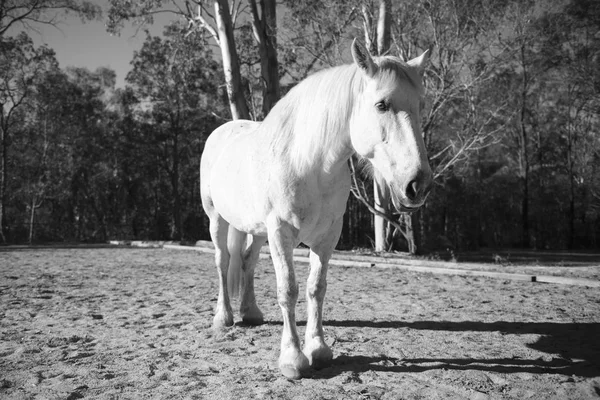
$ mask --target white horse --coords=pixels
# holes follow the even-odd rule
[[[283,316],[283,326],[279,367],[285,376],[298,379],[312,367],[331,361],[333,353],[325,342],[322,320],[328,262],[340,235],[351,182],[348,160],[355,153],[369,161],[388,186],[395,206],[405,211],[415,210],[423,204],[430,189],[432,178],[420,127],[420,111],[423,93],[422,76],[428,52],[406,63],[394,57],[371,58],[366,49],[355,40],[351,47],[354,63],[321,71],[302,81],[277,103],[262,123],[243,120],[229,122],[215,130],[208,139],[201,160],[201,191],[203,208],[210,219],[210,234],[216,250],[215,259],[219,275],[219,292],[213,326],[218,329],[233,325],[233,315],[229,295],[241,290],[240,313],[245,324],[263,323],[263,316],[255,301],[253,277],[260,248],[268,241],[276,274],[278,300]],[[301,351],[295,315],[298,290],[293,263],[293,250],[301,242],[310,247],[310,271],[306,291],[308,312],[304,346]]]

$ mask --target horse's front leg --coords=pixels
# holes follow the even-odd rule
[[[329,346],[325,343],[322,323],[323,315],[323,304],[327,286],[326,278],[329,260],[341,233],[343,220],[339,218],[322,240],[317,241],[311,246],[310,253],[310,273],[308,278],[306,295],[307,299],[307,323],[305,337],[304,353],[308,359],[311,366],[316,367],[320,367],[332,360],[333,354]]]
[[[293,263],[293,249],[296,235],[292,227],[279,221],[273,221],[268,227],[268,239],[276,275],[277,287],[277,298],[282,312],[283,322],[283,328],[281,342],[281,350],[279,360],[279,367],[284,376],[294,379],[299,379],[310,368],[308,360],[300,349],[300,342],[297,331],[295,315],[295,310],[298,297],[298,290]]]

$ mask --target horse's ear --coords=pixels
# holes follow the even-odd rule
[[[355,38],[352,44],[351,50],[354,61],[357,65],[367,76],[372,77],[374,76],[377,70],[377,67],[366,48]]]
[[[408,61],[407,64],[410,66],[415,67],[421,77],[424,75],[424,72],[427,65],[429,61],[430,55],[430,50],[428,49],[419,56],[415,58]]]

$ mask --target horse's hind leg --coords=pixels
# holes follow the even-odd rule
[[[257,236],[253,235],[251,241],[244,253],[243,260],[242,293],[240,307],[240,314],[243,322],[250,325],[260,325],[265,321],[262,313],[256,303],[254,288],[254,272],[259,256],[261,247],[266,243],[267,237]]]
[[[247,234],[238,230],[231,226],[229,226],[228,235],[228,245],[227,245],[230,256],[227,278],[227,287],[230,298],[235,298],[239,296],[240,287],[242,278],[243,266],[243,254],[246,242]]]
[[[233,325],[233,315],[227,288],[227,278],[230,255],[227,246],[228,231],[229,225],[220,215],[216,214],[210,218],[210,234],[215,247],[215,261],[219,275],[219,291],[214,319],[213,320],[213,328],[220,329]]]
[[[324,340],[324,333],[322,324],[323,314],[323,303],[327,286],[326,278],[329,260],[340,236],[343,220],[339,219],[332,227],[327,234],[322,240],[316,241],[310,246],[310,271],[307,283],[306,295],[307,299],[307,322],[305,334],[305,343],[303,352],[308,359],[311,366],[318,367],[329,362],[332,358],[333,354],[331,350]]]

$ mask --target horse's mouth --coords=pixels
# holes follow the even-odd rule
[[[398,209],[398,211],[406,213],[412,213],[417,211],[420,207],[415,207],[399,206],[401,207],[396,209]]]
[[[402,203],[403,202],[399,200],[396,195],[392,194],[391,198],[393,206],[397,211],[407,213],[412,213],[418,210],[421,206],[422,205],[414,206],[407,206]]]

